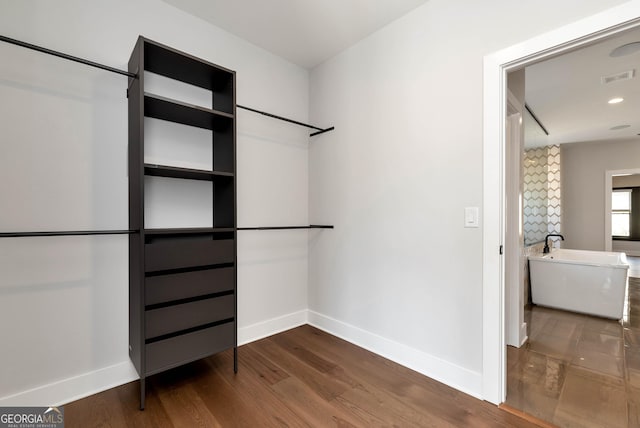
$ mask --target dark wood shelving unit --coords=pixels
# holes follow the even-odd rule
[[[146,377],[228,349],[234,348],[234,368],[237,372],[237,290],[236,157],[235,72],[207,62],[140,36],[132,53],[127,70],[135,76],[129,79],[129,229],[140,232],[129,235],[130,280],[129,341],[130,357],[140,377],[140,408],[144,409]],[[145,176],[165,177],[170,179],[210,181],[212,191],[212,227],[174,228],[146,228],[144,217]],[[146,164],[144,160],[144,117],[148,117],[210,130],[212,137],[212,171],[166,165]],[[212,91],[211,109],[145,92],[144,70]]]

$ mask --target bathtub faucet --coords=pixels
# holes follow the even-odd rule
[[[564,237],[560,234],[547,234],[545,238],[545,245],[543,251],[544,254],[546,254],[550,252],[550,250],[548,240],[551,237],[557,237],[562,238],[560,239],[564,241]]]

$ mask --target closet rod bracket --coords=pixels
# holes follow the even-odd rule
[[[311,133],[310,136],[315,136],[327,132],[331,131],[335,129],[336,128],[332,126],[332,127],[326,129]]]

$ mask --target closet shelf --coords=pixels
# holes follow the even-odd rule
[[[203,228],[163,228],[145,229],[144,232],[146,236],[155,235],[182,235],[191,234],[189,235],[206,234],[215,233],[232,232],[235,230],[233,227],[207,227]]]
[[[144,94],[144,102],[145,116],[182,124],[216,131],[226,129],[233,124],[234,115],[229,113],[182,102],[146,92]]]
[[[212,181],[217,177],[233,177],[234,173],[226,172],[214,171],[177,167],[153,164],[144,164],[144,171],[145,175],[152,176],[176,178],[208,181]]]

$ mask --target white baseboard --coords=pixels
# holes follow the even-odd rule
[[[482,399],[482,374],[463,368],[434,356],[351,325],[309,310],[308,315],[308,323],[313,326],[391,360],[456,389],[477,398]]]
[[[0,398],[0,407],[11,406],[60,406],[71,402],[106,390],[138,379],[139,377],[131,362],[127,361],[87,373],[38,387],[12,395]]]
[[[238,328],[238,346],[246,344],[281,332],[303,325],[307,323],[307,310],[302,310],[297,312],[296,312],[257,323],[244,327]]]

